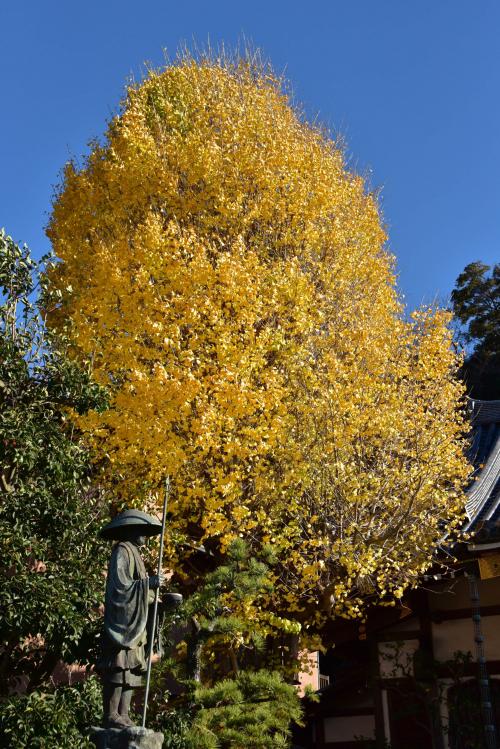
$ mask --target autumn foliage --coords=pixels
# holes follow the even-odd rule
[[[462,503],[461,487],[468,468],[462,454],[461,386],[454,379],[456,363],[444,312],[422,310],[406,321],[396,292],[392,257],[383,249],[386,237],[375,198],[359,177],[348,170],[339,145],[299,115],[273,72],[254,63],[186,58],[129,88],[120,114],[111,121],[103,143],[95,143],[83,165],[67,164],[48,232],[61,263],[52,281],[63,294],[52,324],[70,324],[76,355],[92,360],[97,379],[113,391],[112,409],[77,419],[103,460],[104,477],[125,502],[142,502],[168,472],[174,480],[171,556],[184,560],[181,540],[201,539],[217,556],[239,535],[256,545],[272,543],[277,557],[274,610],[311,620],[317,610],[356,615],[362,594],[398,595],[427,565],[444,520],[455,524]]]

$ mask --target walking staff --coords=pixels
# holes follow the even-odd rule
[[[149,645],[144,703],[142,721],[142,727],[145,728],[147,712],[150,683],[152,661],[153,647],[155,634],[159,596],[159,586],[155,590],[154,604],[153,611],[152,628]],[[165,487],[163,508],[162,523],[160,541],[160,546],[157,573],[159,579],[162,572],[162,564],[167,507],[170,490],[170,478],[167,476],[165,480]]]

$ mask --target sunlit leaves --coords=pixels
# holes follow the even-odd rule
[[[393,261],[384,249],[385,234],[375,200],[359,177],[348,171],[338,145],[299,116],[269,70],[246,63],[185,59],[128,90],[121,114],[111,122],[104,145],[95,145],[84,166],[68,165],[48,231],[61,262],[51,278],[63,297],[52,321],[71,323],[76,353],[92,359],[99,381],[113,388],[113,408],[78,420],[94,446],[109,457],[107,479],[124,501],[141,501],[168,473],[175,477],[172,530],[177,539],[200,536],[218,554],[240,533],[256,544],[274,543],[277,553],[275,605],[304,618],[319,610],[357,614],[360,594],[394,591],[411,582],[428,561],[443,522],[458,516],[461,483],[467,471],[461,444],[460,388],[453,378],[455,365],[444,315],[427,310],[406,323],[394,286]],[[183,558],[182,546],[171,544],[170,554]]]

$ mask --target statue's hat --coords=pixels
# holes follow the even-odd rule
[[[147,536],[160,535],[162,528],[161,522],[157,518],[137,509],[127,509],[119,514],[112,520],[108,524],[104,526],[100,532],[102,538],[114,540],[121,540],[127,533],[127,529],[134,529],[141,535]]]

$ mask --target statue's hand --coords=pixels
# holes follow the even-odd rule
[[[165,584],[166,580],[166,576],[162,573],[158,575],[150,576],[149,579],[149,586],[151,590],[155,590],[161,587]]]

